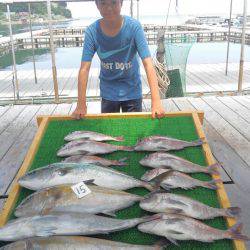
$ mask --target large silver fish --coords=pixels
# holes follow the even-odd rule
[[[36,192],[25,198],[21,203],[15,210],[15,216],[18,217],[38,215],[42,215],[54,212],[77,212],[93,214],[104,213],[102,214],[115,215],[114,212],[123,209],[132,205],[136,202],[140,201],[145,198],[140,196],[121,191],[110,189],[105,188],[92,185],[88,185],[88,187],[92,192],[80,199],[76,195],[72,190],[70,185],[62,185],[59,186],[43,189]]]
[[[107,240],[97,238],[78,236],[52,236],[48,237],[38,237],[21,240],[7,245],[0,248],[0,250],[129,250],[160,250],[164,248],[156,245],[155,246],[143,245],[136,245],[119,242]]]
[[[188,173],[193,173],[200,172],[212,174],[218,174],[218,167],[221,165],[218,163],[216,163],[207,167],[202,166],[191,162],[179,157],[175,156],[175,155],[163,152],[158,152],[150,154],[149,155],[143,158],[140,162],[141,165],[150,167],[155,168],[169,168],[178,171]]]
[[[151,191],[155,188],[149,183],[139,180],[138,180],[133,177],[113,169],[91,164],[64,163],[55,163],[45,167],[34,170],[29,172],[20,178],[18,182],[22,186],[32,190],[37,190],[49,187],[65,184],[74,184],[78,183],[82,181],[94,180],[94,184],[102,187],[119,190],[124,190],[129,189],[135,187],[144,187]]]
[[[146,233],[154,234],[165,237],[172,242],[176,244],[176,240],[193,240],[205,242],[212,242],[216,240],[226,239],[245,240],[250,240],[247,236],[241,234],[241,230],[242,226],[241,224],[237,224],[231,228],[227,230],[222,230],[211,227],[195,219],[181,215],[177,214],[163,214],[161,219],[157,219],[152,221],[140,224],[138,227],[139,230]]]
[[[179,150],[188,147],[199,146],[203,144],[203,141],[200,139],[193,141],[190,142],[176,139],[165,136],[150,136],[143,139],[139,140],[134,148],[137,151],[160,151]]]
[[[140,207],[145,210],[155,213],[172,213],[185,215],[191,217],[198,219],[210,219],[221,216],[228,217],[238,217],[241,211],[241,209],[237,207],[232,207],[224,209],[225,208],[216,208],[208,206],[200,202],[185,196],[171,193],[156,193],[148,195],[148,198],[143,199],[140,203]]]
[[[148,221],[159,217],[159,215],[156,215],[139,218],[129,219],[124,220],[88,214],[74,213],[67,213],[63,214],[54,214],[41,216],[25,217],[20,218],[11,221],[4,226],[5,227],[0,228],[0,241],[14,241],[23,239],[31,237],[44,237],[58,235],[87,235],[106,234],[112,232],[119,231],[130,228],[134,227],[140,223]]]
[[[67,135],[64,139],[64,140],[68,141],[72,141],[82,139],[97,141],[122,141],[124,140],[123,136],[115,137],[114,137],[100,133],[92,131],[75,131]]]
[[[133,147],[125,146],[121,146],[99,142],[87,140],[79,140],[75,141],[72,141],[63,146],[62,148],[58,150],[57,155],[57,156],[62,157],[66,157],[76,155],[89,155],[104,154],[111,153],[117,151],[133,151]]]
[[[161,174],[151,180],[152,182],[156,183],[157,186],[160,186],[166,190],[168,190],[176,188],[181,188],[186,190],[201,186],[202,187],[215,190],[219,188],[216,185],[216,183],[219,183],[223,181],[220,179],[213,180],[209,181],[201,181],[197,179],[193,178],[186,174],[177,171],[171,170],[169,171]]]
[[[108,167],[109,166],[123,166],[127,165],[125,162],[125,160],[128,158],[123,158],[119,160],[111,160],[103,158],[96,156],[78,155],[74,155],[76,156],[71,156],[62,161],[62,162],[75,163],[79,163],[96,164],[100,164],[100,165]]]

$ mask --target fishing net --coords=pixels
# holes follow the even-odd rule
[[[194,38],[184,35],[179,36],[181,37],[170,37],[165,39],[165,59],[168,70],[174,70],[178,69],[179,71],[181,82],[182,90],[185,95],[186,89],[186,68],[188,56],[191,48],[195,41]]]

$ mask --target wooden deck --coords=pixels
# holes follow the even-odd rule
[[[187,94],[195,94],[199,96],[203,93],[210,93],[220,95],[224,92],[231,92],[237,90],[238,74],[239,66],[235,63],[231,63],[229,66],[228,76],[225,76],[225,64],[199,64],[187,65],[187,78],[186,86]],[[21,99],[52,98],[54,91],[51,70],[47,69],[39,70],[37,72],[38,83],[34,84],[34,74],[32,70],[23,70],[18,72],[20,95]],[[75,69],[58,69],[58,73],[59,93],[62,98],[77,98],[77,79],[78,69],[74,68]],[[0,71],[0,101],[13,99],[13,92],[12,75],[11,71]],[[98,76],[99,72],[98,69],[91,69],[87,91],[87,97],[99,97],[99,83]],[[250,91],[250,62],[245,63],[243,89]],[[146,79],[145,73],[142,69],[143,94],[149,94],[149,88]]]
[[[240,206],[242,209],[242,217],[241,219],[244,223],[244,229],[246,234],[250,235],[250,199],[249,195],[250,189],[250,153],[250,95],[244,96],[210,97],[192,98],[177,98],[164,100],[164,104],[166,111],[188,110],[203,110],[205,114],[204,129],[214,156],[218,162],[222,162],[223,168],[221,171],[222,178],[232,204],[232,206]],[[37,130],[36,119],[36,115],[61,114],[69,114],[74,110],[76,103],[65,103],[63,104],[23,105],[8,106],[0,107],[0,140],[1,144],[0,157],[0,210],[4,203],[6,197],[8,196],[11,184],[20,166],[35,134]],[[88,102],[88,113],[100,113],[100,102]],[[143,107],[145,111],[149,111],[150,105],[150,100],[144,100]]]

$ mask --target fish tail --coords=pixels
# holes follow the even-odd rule
[[[145,181],[142,181],[142,186],[147,189],[151,192],[157,190],[158,189],[158,185],[153,183],[149,183]]]
[[[208,181],[210,182],[205,182],[203,186],[210,189],[217,190],[218,188],[219,187],[215,184],[220,183],[223,181],[220,179],[215,179],[217,180]]]
[[[120,150],[125,151],[134,151],[134,147],[132,146],[120,146],[120,148],[119,146]]]
[[[225,216],[232,217],[239,217],[241,212],[241,208],[237,207],[232,207],[228,208],[224,210],[225,212]]]
[[[124,157],[124,158],[117,160],[119,161],[114,161],[115,163],[115,165],[120,166],[125,166],[128,164],[125,162],[127,159],[127,157]]]
[[[114,137],[115,141],[124,141],[124,137],[122,136],[118,136],[120,137]]]
[[[213,164],[209,166],[206,168],[206,172],[212,174],[217,174],[218,176],[219,172],[219,167],[221,167],[221,164],[220,163],[216,163],[214,164]]]
[[[227,231],[229,235],[229,237],[230,239],[239,240],[249,241],[250,239],[248,236],[244,235],[241,233],[243,225],[243,224],[239,222],[237,223],[229,229]]]
[[[204,143],[204,139],[202,138],[199,139],[194,141],[189,144],[192,146],[199,146],[203,144]]]

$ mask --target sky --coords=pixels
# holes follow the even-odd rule
[[[178,13],[181,15],[203,15],[212,14],[229,15],[230,5],[230,0],[178,0]],[[169,6],[169,2],[171,1],[170,8],[170,15],[176,14],[175,5],[175,0],[140,0],[140,15],[166,15]],[[85,17],[99,17],[99,14],[97,10],[94,2],[75,3],[71,2],[73,3],[68,3],[68,7],[72,12],[74,18]],[[244,0],[233,0],[233,14],[243,14],[243,6]],[[129,14],[130,2],[125,0],[124,1],[122,10],[122,14]],[[248,1],[248,5],[247,12],[250,16],[250,1]],[[137,1],[134,1],[134,11],[136,14],[136,7]]]

